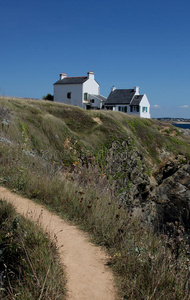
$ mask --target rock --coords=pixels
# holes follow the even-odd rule
[[[142,154],[138,152],[132,140],[130,138],[121,144],[117,143],[113,143],[111,148],[109,150],[106,159],[106,173],[110,176],[111,188],[118,197],[120,201],[124,203],[128,208],[140,206],[140,203],[143,203],[147,198],[149,194],[149,190],[150,182],[149,178],[145,171],[146,171],[145,164],[144,165]]]
[[[190,229],[190,165],[184,165],[176,172],[171,176],[163,180],[162,184],[157,188],[156,193],[156,200],[155,200],[157,208],[157,216],[159,221],[163,223],[170,222],[178,221],[188,229]]]
[[[137,150],[132,140],[129,139],[121,144],[114,142],[107,153],[106,162],[106,172],[109,176],[110,188],[120,201],[130,210],[139,209],[143,212],[144,217],[155,229],[161,229],[165,223],[179,221],[186,229],[190,229],[190,165],[182,165],[182,160],[181,156],[177,157],[172,157],[170,153],[165,153],[159,166],[151,178],[147,174],[142,154]]]

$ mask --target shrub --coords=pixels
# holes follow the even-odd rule
[[[48,93],[46,96],[43,96],[43,100],[47,100],[52,101],[54,100],[54,96]]]

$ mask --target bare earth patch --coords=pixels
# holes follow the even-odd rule
[[[102,122],[99,117],[96,117],[92,119],[100,125],[102,125]]]
[[[70,300],[114,300],[116,296],[114,288],[114,282],[112,273],[105,265],[108,259],[107,256],[101,248],[94,245],[88,240],[88,235],[82,232],[76,227],[69,224],[64,221],[59,217],[46,209],[42,206],[37,204],[30,200],[19,196],[11,192],[7,189],[3,187],[0,187],[0,198],[13,204],[17,212],[21,214],[35,222],[40,221],[41,227],[45,230],[50,232],[52,239],[56,234],[57,246],[59,249],[61,263],[66,267],[68,298]]]

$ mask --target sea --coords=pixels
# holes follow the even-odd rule
[[[186,129],[190,129],[190,123],[173,123],[171,124],[179,128]]]

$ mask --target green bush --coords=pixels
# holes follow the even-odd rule
[[[46,96],[43,96],[43,100],[47,100],[52,101],[54,100],[54,96],[48,93]]]

